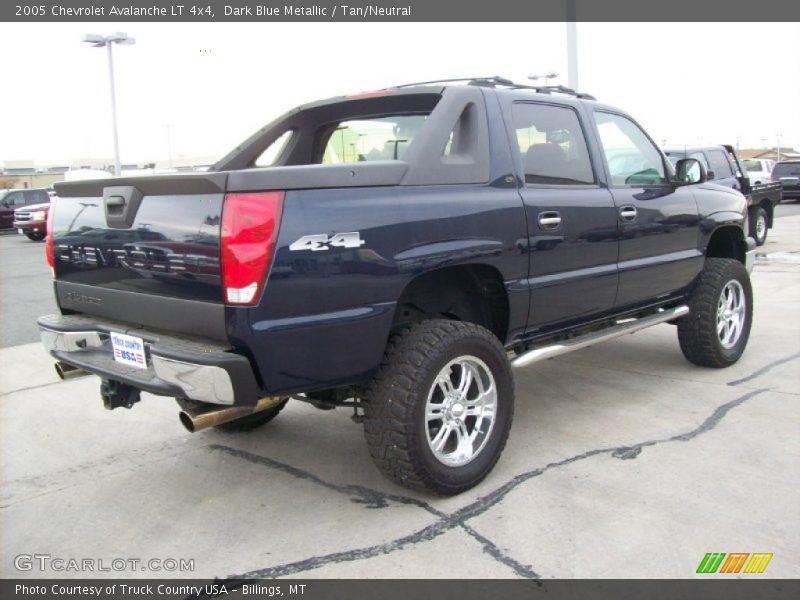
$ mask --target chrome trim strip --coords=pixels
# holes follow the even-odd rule
[[[613,326],[608,329],[591,333],[568,340],[548,345],[525,352],[510,362],[514,368],[527,366],[536,362],[554,357],[580,349],[655,325],[687,315],[691,311],[687,305],[681,305],[674,308],[662,310],[652,315],[633,320],[626,320]]]

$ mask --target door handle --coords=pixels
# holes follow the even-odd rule
[[[538,222],[541,228],[545,230],[554,230],[559,228],[562,220],[560,214],[555,211],[547,211],[538,214]]]
[[[637,209],[633,206],[627,205],[629,206],[623,206],[619,209],[619,213],[621,220],[628,222],[634,221],[637,216]]]

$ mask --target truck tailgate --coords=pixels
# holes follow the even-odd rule
[[[225,320],[220,267],[220,230],[226,178],[224,174],[190,174],[56,184],[58,199],[52,220],[52,241],[56,295],[60,308],[70,311],[215,339],[225,339]]]

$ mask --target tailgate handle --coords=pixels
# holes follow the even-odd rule
[[[110,186],[103,189],[104,208],[107,227],[114,229],[127,229],[132,227],[134,221],[142,200],[142,194],[138,189],[133,186]]]

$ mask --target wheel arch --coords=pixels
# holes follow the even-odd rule
[[[747,245],[743,229],[739,225],[727,224],[723,224],[714,229],[707,242],[705,254],[707,258],[729,258],[737,260],[744,264],[746,259]]]
[[[469,263],[436,268],[417,275],[406,284],[397,303],[393,324],[393,329],[401,325],[435,317],[440,317],[475,323],[488,329],[502,342],[506,341],[509,330],[510,308],[508,295],[502,275],[496,267],[483,263]]]

